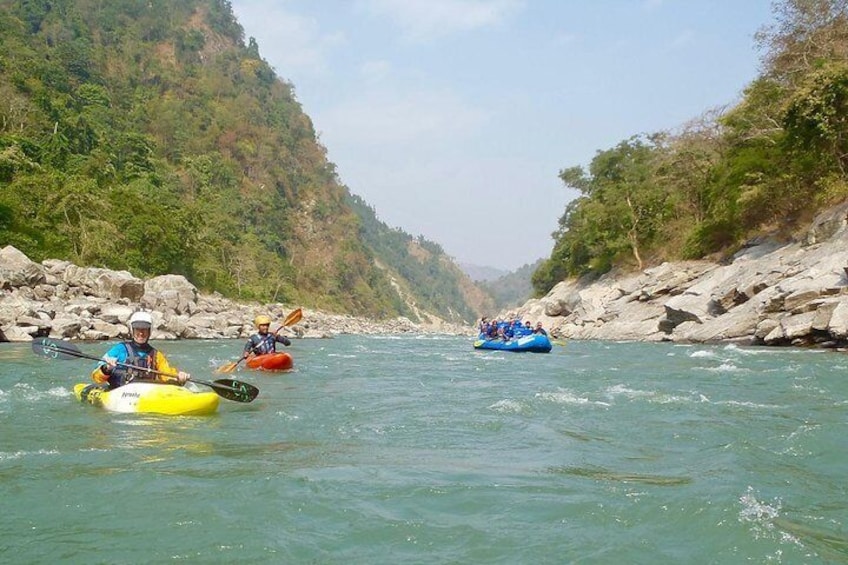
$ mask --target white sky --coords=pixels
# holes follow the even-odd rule
[[[230,0],[247,38],[256,37],[261,54],[283,79],[293,84],[298,101],[312,121],[344,185],[371,205],[385,224],[434,241],[460,262],[511,270],[551,254],[552,235],[567,203],[577,195],[558,180],[559,170],[576,165],[587,166],[597,151],[609,149],[633,135],[678,127],[708,110],[738,101],[744,88],[759,74],[759,56],[752,34],[772,20],[771,0]]]

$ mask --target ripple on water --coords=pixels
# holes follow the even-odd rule
[[[693,482],[691,477],[679,477],[614,471],[599,467],[554,467],[548,469],[548,472],[586,478],[594,480],[627,483],[634,483],[659,486],[676,486],[687,485]]]
[[[490,409],[496,412],[507,413],[513,413],[517,414],[523,412],[524,408],[521,402],[513,400],[505,399],[497,402],[489,406]]]

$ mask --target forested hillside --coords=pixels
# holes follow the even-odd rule
[[[417,301],[447,318],[474,319],[459,290],[464,283],[446,264],[442,249],[423,240],[418,242],[434,254],[418,267],[399,251],[408,243],[400,238],[376,249],[363,238],[370,230],[351,207],[350,196],[317,138],[311,122],[294,96],[294,86],[280,79],[260,54],[252,37],[245,44],[244,33],[226,0],[0,0],[0,245],[12,244],[34,259],[61,258],[83,265],[128,270],[138,276],[181,273],[201,289],[236,298],[293,302],[334,311],[381,317],[412,314],[381,262],[396,276],[412,277],[405,286]]]
[[[395,281],[401,296],[413,296],[412,305],[425,311],[440,312],[449,320],[473,321],[483,309],[492,306],[491,298],[474,285],[438,244],[428,241],[422,237],[414,238],[402,230],[390,228],[377,218],[376,211],[359,197],[352,194],[350,201],[351,207],[360,219],[362,239],[385,266],[391,279]]]
[[[533,275],[534,292],[540,296],[566,277],[605,273],[613,267],[638,269],[667,260],[695,258],[732,253],[751,238],[762,235],[789,238],[818,211],[848,198],[848,0],[785,0],[774,4],[774,22],[764,26],[756,39],[763,54],[762,71],[745,90],[742,100],[732,107],[710,111],[676,131],[637,135],[597,154],[587,170],[574,166],[560,171],[562,181],[582,194],[570,203],[560,220],[553,253]]]

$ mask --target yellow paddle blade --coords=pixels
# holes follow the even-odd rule
[[[215,371],[218,373],[229,373],[235,370],[238,364],[238,360],[233,362],[230,362],[220,367]]]
[[[285,327],[291,326],[301,320],[303,315],[301,307],[291,312],[284,320],[282,325]]]

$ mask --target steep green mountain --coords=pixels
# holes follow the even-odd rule
[[[569,204],[560,220],[552,254],[533,275],[534,292],[540,296],[565,277],[602,274],[613,267],[639,269],[667,260],[729,255],[751,238],[762,235],[789,239],[820,210],[848,198],[848,3],[844,0],[784,0],[773,3],[774,22],[762,28],[756,39],[764,54],[761,74],[748,86],[740,103],[726,110],[707,113],[676,131],[633,136],[612,148],[598,152],[586,171],[580,166],[562,170],[559,177],[568,186],[578,189],[582,195]]]
[[[392,277],[399,278],[415,301],[447,318],[470,319],[473,308],[460,299],[463,284],[438,246],[420,239],[419,244],[434,255],[417,266],[395,246],[407,247],[400,239],[381,246],[365,239],[373,231],[351,207],[351,198],[294,95],[294,87],[278,78],[252,38],[247,42],[227,0],[0,0],[0,245],[13,244],[33,259],[62,258],[81,264],[128,270],[139,276],[181,273],[201,289],[236,298],[293,302],[339,312],[384,317],[413,313]]]

